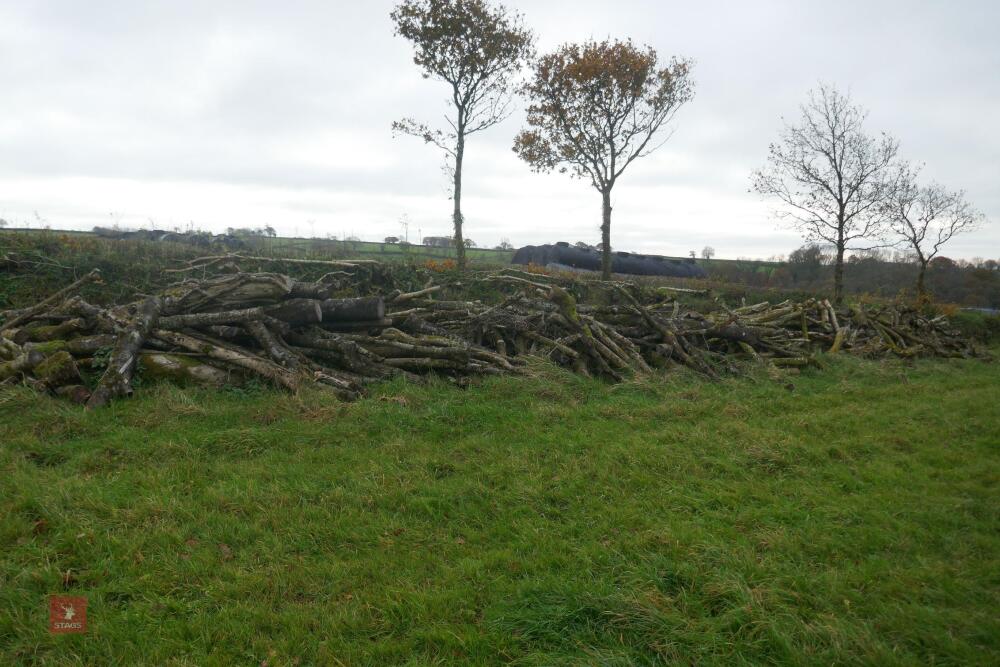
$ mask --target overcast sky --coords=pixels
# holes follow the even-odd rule
[[[405,114],[436,123],[447,110],[443,84],[422,79],[405,40],[393,36],[389,15],[393,3],[377,1],[100,1],[3,0],[0,4],[0,216],[15,225],[85,228],[101,224],[212,229],[270,224],[284,236],[356,235],[367,241],[401,233],[400,218],[408,216],[411,236],[450,234],[450,205],[439,153],[414,138],[392,138],[390,123]],[[653,156],[633,163],[615,188],[612,240],[616,248],[676,255],[711,244],[723,258],[784,255],[801,243],[797,235],[774,222],[768,204],[749,191],[749,173],[761,164],[782,123],[821,79],[849,90],[856,102],[869,109],[868,129],[889,131],[901,140],[904,157],[926,163],[925,174],[950,187],[967,189],[969,199],[992,220],[984,230],[955,240],[945,253],[953,257],[1000,257],[1000,2],[995,0],[938,2],[672,1],[521,0],[512,2],[539,36],[539,51],[586,38],[629,37],[657,48],[661,55],[693,57],[696,95],[676,116],[672,139]],[[517,246],[564,240],[599,241],[600,197],[587,183],[561,175],[534,175],[509,149],[524,118],[519,109],[507,121],[470,139],[466,156],[463,205],[467,237],[490,247],[506,237]]]

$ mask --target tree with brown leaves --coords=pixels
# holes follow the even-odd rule
[[[641,48],[628,41],[607,41],[565,45],[536,61],[533,80],[523,88],[523,94],[530,102],[527,115],[528,127],[517,136],[513,150],[537,172],[557,170],[588,180],[602,194],[602,276],[608,280],[611,274],[611,192],[617,180],[633,161],[652,152],[667,140],[661,133],[678,109],[694,95],[690,61],[674,58],[664,67],[660,67],[657,52],[649,47]]]
[[[466,137],[498,124],[509,115],[513,81],[533,54],[533,35],[523,24],[523,17],[499,5],[493,5],[484,0],[405,0],[390,13],[397,33],[410,41],[414,48],[414,63],[422,68],[424,77],[444,81],[450,88],[450,101],[455,114],[446,116],[447,130],[435,129],[408,117],[393,123],[394,133],[415,136],[441,149],[446,154],[446,164],[452,179],[454,239],[459,268],[466,268],[466,258],[461,203]]]
[[[863,126],[867,113],[834,87],[821,84],[801,107],[801,117],[797,124],[786,123],[778,143],[769,146],[768,166],[753,173],[753,188],[762,195],[775,197],[783,205],[775,213],[801,232],[807,242],[829,244],[835,248],[834,293],[837,304],[843,300],[843,279],[845,251],[860,250],[878,245],[887,224],[886,207],[894,188],[893,169],[898,151],[898,141],[884,133],[876,137],[865,133]]]
[[[918,299],[925,301],[929,296],[924,282],[928,264],[937,257],[941,248],[956,235],[975,230],[985,222],[985,216],[966,201],[964,191],[949,191],[940,184],[918,185],[919,169],[904,165],[899,168],[898,176],[889,207],[892,230],[913,250],[918,267],[916,290]]]

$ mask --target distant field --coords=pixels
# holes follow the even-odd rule
[[[274,255],[287,254],[287,256],[332,254],[370,258],[385,261],[412,259],[417,260],[443,260],[456,257],[456,250],[451,247],[436,247],[413,244],[383,243],[360,241],[337,241],[326,239],[273,238],[251,238],[246,240],[253,246],[261,248]],[[514,251],[474,248],[467,248],[466,253],[469,260],[495,264],[509,264]]]
[[[428,246],[413,244],[385,243],[362,241],[345,241],[319,238],[261,237],[249,237],[244,239],[252,248],[264,251],[271,255],[304,256],[360,256],[389,261],[400,259],[429,259],[442,260],[456,257],[455,248]],[[490,264],[509,264],[515,251],[483,248],[468,248],[466,252],[470,260]],[[710,269],[714,266],[729,264],[752,266],[761,272],[768,273],[781,264],[777,262],[753,260],[699,259],[698,263]],[[5,230],[10,233],[54,234],[76,236],[94,236],[91,232],[50,230]]]
[[[244,241],[253,249],[265,252],[271,256],[283,255],[292,257],[309,256],[364,257],[386,261],[413,259],[418,260],[434,259],[439,260],[454,258],[456,254],[455,248],[426,246],[415,244],[384,243],[361,241],[344,241],[318,238],[258,237],[244,237]],[[509,264],[514,251],[477,248],[467,248],[467,255],[470,260],[493,264]],[[0,232],[35,235],[59,235],[98,238],[92,232],[82,231],[7,229]]]

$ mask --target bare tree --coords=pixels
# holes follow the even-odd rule
[[[914,253],[918,269],[916,289],[919,300],[926,300],[928,296],[925,283],[925,276],[928,264],[938,255],[941,248],[956,235],[974,230],[984,223],[986,217],[966,201],[964,191],[949,191],[936,182],[926,186],[918,185],[918,169],[903,164],[899,170],[899,176],[890,204],[891,228]]]
[[[450,103],[454,108],[454,115],[445,115],[448,130],[433,129],[408,117],[392,124],[394,132],[418,137],[444,151],[447,169],[452,178],[454,238],[459,268],[465,268],[466,260],[461,205],[463,168],[466,137],[495,125],[508,117],[513,81],[519,72],[533,55],[533,34],[523,26],[523,17],[499,5],[493,6],[485,0],[403,0],[391,14],[396,33],[408,39],[414,46],[414,63],[421,67],[425,78],[435,78],[448,84],[451,90]]]
[[[581,44],[568,44],[536,61],[533,79],[522,91],[530,103],[527,115],[528,129],[523,130],[515,140],[514,151],[536,171],[559,170],[590,181],[602,196],[602,275],[608,280],[611,272],[611,194],[616,181],[634,160],[649,154],[661,145],[669,135],[656,139],[679,108],[694,96],[689,61],[674,58],[664,67],[658,67],[658,55],[652,48],[635,46],[631,41],[591,41]]]
[[[702,251],[701,255],[703,259],[712,259],[715,255],[715,251],[714,247],[710,246],[705,246]]]
[[[821,84],[801,107],[801,116],[797,124],[786,123],[778,142],[769,146],[768,166],[753,173],[753,188],[762,195],[776,197],[783,206],[775,214],[802,233],[807,242],[827,243],[835,248],[834,292],[837,303],[843,300],[844,252],[878,244],[886,225],[886,204],[893,189],[892,168],[898,152],[898,141],[883,133],[875,137],[865,133],[863,126],[867,113],[835,88]]]

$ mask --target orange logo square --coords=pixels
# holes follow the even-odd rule
[[[77,633],[86,633],[86,617],[87,601],[86,597],[70,596],[49,596],[49,631],[54,634]]]

